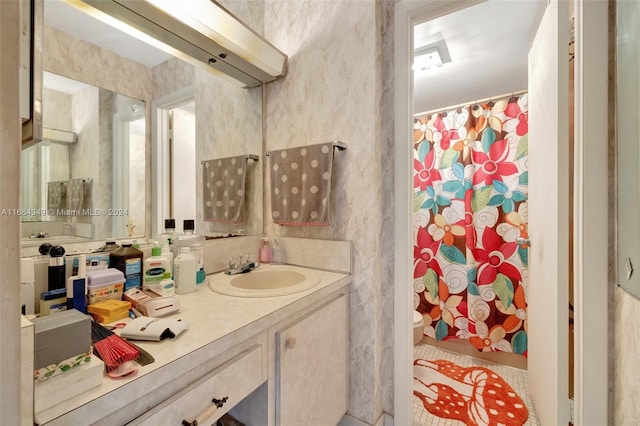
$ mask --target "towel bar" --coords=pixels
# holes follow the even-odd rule
[[[259,156],[254,154],[248,154],[243,157],[248,160],[259,161]],[[200,163],[201,165],[205,163],[207,161],[211,161],[209,160],[202,160]]]
[[[333,142],[333,148],[339,150],[337,151],[342,151],[347,149],[347,144],[343,142],[337,140]],[[265,156],[269,156],[271,152],[267,151],[265,152]]]

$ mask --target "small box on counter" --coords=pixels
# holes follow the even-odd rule
[[[36,381],[34,388],[34,410],[36,414],[36,421],[39,413],[40,412],[63,402],[88,390],[101,385],[103,379],[104,365],[103,361],[91,354],[90,362],[71,369],[62,374],[45,381]]]
[[[127,301],[115,300],[110,299],[108,300],[104,300],[88,306],[88,312],[93,316],[95,320],[101,323],[108,323],[129,317],[129,311],[131,307],[131,303]]]
[[[35,343],[34,367],[38,369],[86,352],[91,348],[91,322],[90,317],[74,309],[54,314],[35,318],[31,321],[34,325]]]
[[[101,301],[110,299],[117,300],[121,300],[123,292],[125,280],[124,275],[121,271],[113,268],[106,269],[87,272],[88,294],[88,304],[91,305]]]

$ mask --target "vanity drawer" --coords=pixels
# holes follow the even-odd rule
[[[212,414],[205,419],[199,420],[198,425],[210,425],[252,392],[264,382],[262,368],[263,364],[262,355],[262,346],[254,345],[230,360],[213,371],[128,424],[153,426],[162,425],[180,425],[183,420],[191,422],[207,410]],[[229,398],[221,407],[214,411],[212,400],[214,398],[221,400],[225,397]]]

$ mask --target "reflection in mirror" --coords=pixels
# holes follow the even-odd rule
[[[615,82],[615,109],[617,164],[617,263],[617,281],[620,286],[640,299],[640,219],[638,215],[638,205],[640,205],[640,171],[638,167],[640,156],[640,145],[637,140],[640,129],[640,123],[638,119],[638,103],[640,99],[640,49],[640,32],[637,24],[640,19],[640,2],[617,1],[615,5],[615,32],[616,46],[615,59],[616,63]]]
[[[145,130],[135,133],[138,122],[132,117],[115,117],[119,127],[113,127],[113,115],[100,113],[98,129],[112,128],[108,139],[119,138],[119,144],[99,144],[99,151],[81,150],[81,142],[67,146],[70,164],[90,164],[100,178],[86,174],[54,177],[61,180],[78,177],[90,178],[92,208],[106,208],[118,213],[128,198],[128,216],[80,218],[41,216],[29,217],[22,227],[23,244],[39,245],[42,241],[27,238],[43,231],[51,235],[62,236],[66,232],[75,234],[64,238],[88,237],[100,241],[110,237],[126,237],[130,231],[139,241],[162,232],[163,219],[174,216],[179,229],[182,225],[180,214],[196,220],[196,232],[203,234],[259,234],[263,233],[262,194],[262,161],[248,163],[244,222],[236,224],[207,222],[203,220],[202,207],[203,183],[201,161],[262,152],[262,88],[244,89],[211,73],[206,69],[169,56],[130,36],[92,18],[64,1],[47,0],[44,5],[45,17],[43,55],[44,70],[87,84],[98,90],[98,100],[107,98],[106,92],[126,95],[146,112]],[[182,142],[168,140],[176,134],[170,132],[165,113],[189,103],[188,111],[194,115],[193,152],[189,159],[191,165],[175,165],[168,152],[184,154],[188,151]],[[22,181],[24,207],[47,208],[45,190],[39,167],[41,154],[22,154],[36,158],[23,166]],[[264,33],[264,10],[250,1],[220,1],[224,6],[258,34]],[[119,159],[124,150],[121,141],[128,141],[131,149],[143,143],[137,136],[144,136],[144,153],[136,150],[137,160],[131,151],[128,166]],[[113,176],[124,176],[127,168],[143,174],[135,176],[130,172],[127,185],[118,186],[126,180],[116,181]],[[178,196],[190,193],[189,210],[182,212]],[[134,130],[127,137],[127,128]],[[58,144],[42,143],[50,147]]]
[[[47,238],[65,237],[66,242],[88,238],[124,237],[144,235],[145,223],[145,204],[135,189],[145,187],[145,102],[134,99],[45,71],[43,81],[43,124],[45,131],[43,141],[24,150],[21,157],[22,166],[21,205],[28,214],[23,217],[23,245],[39,245]]]

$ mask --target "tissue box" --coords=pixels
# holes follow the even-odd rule
[[[124,287],[125,279],[124,274],[119,270],[112,268],[88,272],[87,271],[88,294],[88,304],[91,305],[101,301],[110,299],[121,300]]]
[[[33,319],[35,339],[35,345],[34,368],[38,369],[86,352],[91,348],[91,322],[90,317],[74,309]]]
[[[64,373],[43,382],[36,382],[34,386],[34,410],[36,413],[40,412],[102,384],[104,368],[104,363],[92,354],[90,362],[71,369]]]

